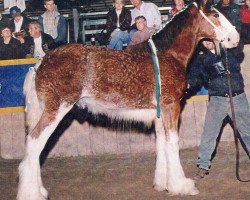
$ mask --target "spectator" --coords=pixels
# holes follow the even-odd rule
[[[3,26],[9,25],[10,24],[10,20],[6,17],[4,17],[6,16],[1,13],[4,11],[0,11],[0,30],[2,30]]]
[[[16,6],[14,6],[10,8],[10,14],[12,18],[10,23],[11,27],[14,32],[22,32],[23,30],[24,34],[27,33],[28,33],[28,24],[29,24],[31,20],[25,16],[21,14],[21,10]]]
[[[238,32],[239,30],[239,33],[241,29],[240,12],[240,8],[237,4],[233,3],[233,0],[220,0],[220,2],[219,3],[215,5],[215,8],[219,10],[236,28]]]
[[[143,42],[144,41],[148,40],[149,39],[151,35],[154,30],[155,29],[151,27],[150,29],[147,25],[147,23],[146,18],[143,16],[139,16],[135,18],[135,23],[138,30],[139,31],[135,32],[130,43],[129,42],[129,47],[133,45],[135,45]]]
[[[128,32],[130,28],[131,20],[131,14],[130,10],[126,9],[124,4],[124,0],[113,0],[113,4],[114,8],[109,11],[107,15],[107,21],[106,26],[107,32],[111,34],[111,38],[110,42],[107,47],[119,50],[123,50],[123,44],[126,44],[130,42],[130,37]]]
[[[241,15],[241,20],[242,24],[241,33],[241,37],[245,45],[246,44],[250,44],[250,0],[246,0],[244,6],[243,4],[240,11]]]
[[[147,3],[141,0],[131,0],[131,2],[134,6],[135,7],[132,11],[132,20],[133,28],[135,28],[136,27],[135,22],[135,18],[138,16],[143,16],[146,18],[148,27],[152,27],[157,29],[160,28],[161,22],[161,15],[159,10],[157,6],[154,4],[150,2],[147,2]]]
[[[6,10],[14,6],[18,6],[16,7],[20,8],[21,12],[23,12],[26,8],[25,0],[6,0],[2,1],[4,2],[4,9]]]
[[[184,0],[174,0],[174,4],[175,6],[171,8],[171,10],[169,12],[169,18],[170,18],[182,9],[184,8],[185,4]]]
[[[56,6],[54,0],[44,0],[44,6],[46,9],[46,10],[38,19],[39,22],[42,26],[43,32],[47,33],[47,34],[51,35],[57,45],[62,45],[60,44],[66,43],[67,31],[66,25],[66,21],[64,17],[58,12],[56,10]]]
[[[1,30],[1,34],[0,47],[1,45],[0,52],[0,60],[17,59],[25,58],[25,55],[23,54],[22,47],[20,41],[12,37],[12,32],[10,26],[6,25],[3,25]]]
[[[38,59],[42,59],[49,50],[54,48],[55,47],[55,43],[53,38],[50,35],[43,32],[42,33],[41,25],[36,21],[32,21],[29,25],[29,32],[30,36],[26,37],[25,40],[25,44],[27,57],[33,57]]]
[[[230,75],[232,92],[236,119],[237,128],[242,140],[245,145],[248,155],[250,148],[250,115],[248,102],[244,90],[244,83],[242,75],[240,71],[240,63],[234,53],[236,51],[228,51],[227,59],[225,53],[222,49],[221,55],[216,55],[218,54],[215,48],[215,44],[209,39],[202,39],[199,46],[202,46],[202,50],[198,53],[196,58],[189,65],[190,69],[187,75],[188,81],[191,87],[204,83],[208,86],[208,91],[210,98],[205,118],[205,122],[200,144],[197,165],[200,168],[195,176],[196,180],[203,178],[208,174],[211,163],[212,155],[216,146],[216,140],[219,134],[223,121],[226,116],[232,117],[228,92],[229,90],[227,72],[229,71]],[[228,67],[224,67],[226,62]]]

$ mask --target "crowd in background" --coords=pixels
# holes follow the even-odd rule
[[[10,15],[11,19],[6,18],[4,15],[0,14],[0,28],[1,32],[0,47],[0,60],[15,59],[29,58],[33,57],[38,59],[42,59],[45,54],[50,50],[59,46],[66,43],[66,35],[67,31],[66,24],[66,19],[56,10],[56,6],[54,0],[44,0],[44,6],[46,10],[37,20],[33,20],[27,17],[22,13],[21,9],[17,6],[12,6],[9,10]]]
[[[35,22],[24,15],[18,6],[12,6],[9,10],[11,19],[8,18],[0,13],[0,29],[1,33],[0,46],[0,60],[32,57],[40,59],[50,50],[63,44],[66,43],[67,31],[66,24],[66,20],[57,10],[54,0],[44,0],[44,6],[46,10]],[[113,0],[113,8],[107,13],[106,31],[106,35],[108,35],[108,39],[105,43],[108,49],[109,48],[120,50],[124,49],[124,45],[130,47],[146,40],[161,26],[162,18],[158,8],[153,2],[145,2],[141,0],[130,0],[134,8],[130,10],[126,8],[124,0]],[[229,0],[222,0],[215,4],[214,6],[227,17],[240,33],[242,37],[242,43],[246,44],[250,44],[250,0],[246,0],[242,6],[235,4]],[[168,18],[170,19],[182,9],[183,9],[186,4],[185,0],[174,0],[174,5],[169,12]]]

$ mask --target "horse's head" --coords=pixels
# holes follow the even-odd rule
[[[232,48],[237,46],[239,42],[239,34],[235,28],[226,18],[226,17],[217,10],[207,5],[207,0],[203,0],[202,4],[201,4],[199,12],[201,16],[201,21],[200,26],[199,37],[206,37],[214,39],[222,43],[223,46],[227,48]],[[211,26],[213,27],[211,30]]]

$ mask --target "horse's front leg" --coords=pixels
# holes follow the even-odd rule
[[[156,165],[154,181],[154,188],[158,191],[162,191],[167,189],[167,162],[165,149],[166,145],[166,136],[164,127],[163,123],[162,118],[156,118],[154,122],[155,123],[156,141]]]
[[[180,162],[179,151],[179,139],[177,131],[178,121],[179,117],[180,109],[179,103],[174,103],[167,106],[166,108],[162,107],[161,112],[161,118],[156,120],[155,123],[156,132],[157,158],[156,166],[155,179],[154,183],[156,189],[161,191],[165,189],[171,194],[174,195],[182,194],[180,195],[195,195],[199,193],[195,186],[193,180],[186,178],[182,167]]]

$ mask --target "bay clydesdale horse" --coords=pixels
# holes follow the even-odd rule
[[[26,154],[19,167],[19,183],[17,200],[43,200],[48,199],[48,193],[42,183],[39,159],[40,154],[51,135],[59,123],[75,104],[93,114],[104,114],[111,118],[132,121],[144,122],[146,124],[154,123],[156,135],[156,150],[157,156],[154,183],[154,188],[159,191],[167,190],[170,194],[192,195],[199,194],[192,179],[186,178],[180,162],[177,128],[178,119],[180,114],[180,100],[186,87],[185,69],[200,37],[206,37],[218,40],[227,48],[231,48],[237,46],[239,39],[239,34],[223,15],[216,10],[206,8],[206,1],[191,3],[182,11],[176,15],[156,34],[152,38],[158,51],[158,57],[160,69],[161,90],[160,103],[161,112],[158,118],[156,114],[155,80],[153,63],[149,46],[147,42],[135,46],[127,50],[121,51],[78,44],[71,44],[60,47],[47,54],[41,63],[37,64],[36,69],[31,69],[27,75],[24,86],[24,90],[26,101],[26,120],[28,127],[28,133],[26,143]]]

